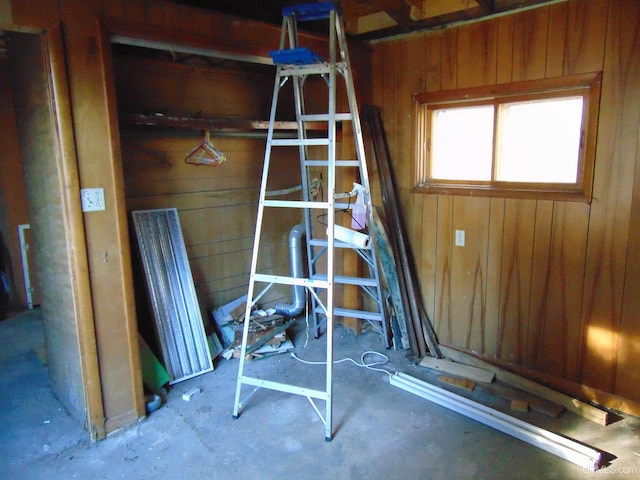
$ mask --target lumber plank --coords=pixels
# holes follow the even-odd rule
[[[565,411],[565,407],[557,403],[549,401],[532,394],[498,382],[494,382],[489,385],[483,385],[481,388],[491,395],[498,396],[507,400],[514,401],[518,400],[526,402],[531,410],[544,414],[553,418],[557,418]]]
[[[468,391],[472,391],[475,389],[476,383],[468,379],[464,378],[456,377],[452,377],[444,375],[438,377],[439,381],[453,386],[461,388]]]
[[[563,406],[568,410],[601,425],[606,426],[609,422],[609,414],[605,411],[587,404],[579,400],[510,372],[479,359],[471,355],[452,348],[441,345],[441,349],[445,357],[472,366],[485,369],[494,373],[497,379],[520,389],[528,392],[550,401],[555,402]]]
[[[523,400],[513,399],[511,403],[510,407],[512,411],[525,412],[527,412],[529,408],[529,405],[527,401]]]
[[[420,365],[431,369],[436,370],[472,380],[481,383],[491,383],[496,375],[487,369],[466,365],[461,363],[457,363],[449,359],[439,359],[427,356],[421,360]]]

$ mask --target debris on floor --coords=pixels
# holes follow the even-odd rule
[[[182,399],[185,401],[191,401],[192,398],[196,395],[202,392],[201,388],[197,387],[193,388],[188,391],[184,393],[183,392]]]
[[[218,336],[224,349],[228,349],[234,342],[234,330],[233,326],[236,321],[239,320],[241,315],[244,315],[246,307],[246,294],[218,308],[211,313],[213,317]]]
[[[292,351],[295,347],[287,335],[286,329],[294,323],[296,319],[287,319],[282,315],[276,314],[274,309],[263,310],[259,308],[253,308],[249,320],[249,329],[246,355],[249,360],[269,357],[275,355]],[[222,356],[226,359],[239,358],[241,349],[244,320],[246,313],[246,295],[215,309],[212,313],[218,335],[224,349]]]
[[[270,311],[254,310],[249,319],[249,330],[248,334],[246,355],[249,360],[269,357],[275,355],[292,351],[294,348],[293,344],[287,336],[286,329],[294,323],[295,319],[286,320],[282,315],[276,314]],[[239,358],[241,354],[242,337],[244,325],[244,318],[240,318],[236,323],[234,329],[234,341],[232,345],[233,353],[233,358]]]

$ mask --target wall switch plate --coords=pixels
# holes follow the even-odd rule
[[[461,247],[465,246],[465,231],[463,230],[456,230],[455,233],[455,245],[457,246],[461,246]]]
[[[98,211],[102,211],[106,209],[105,201],[104,196],[104,188],[86,188],[81,190],[81,197],[82,211],[85,212]]]

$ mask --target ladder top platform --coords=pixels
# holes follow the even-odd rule
[[[330,12],[336,9],[335,3],[331,1],[325,1],[314,3],[290,6],[284,6],[282,10],[282,15],[285,16],[295,15],[297,21],[307,21],[328,18],[330,14]]]
[[[274,50],[269,52],[274,64],[279,65],[310,65],[324,62],[323,59],[316,53],[305,47],[300,47],[298,48],[279,50]]]

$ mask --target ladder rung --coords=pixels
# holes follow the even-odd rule
[[[274,139],[270,142],[272,146],[302,146],[300,145],[316,146],[329,145],[329,138],[313,138],[311,139],[307,138],[305,139]]]
[[[338,241],[340,240],[334,240],[334,248],[345,248],[355,250],[354,245],[349,243]],[[324,239],[313,239],[309,241],[309,245],[325,247],[328,246],[328,240]],[[369,250],[373,247],[370,246],[365,248],[358,248],[358,250]]]
[[[306,121],[329,121],[329,114],[324,113],[322,114],[309,114],[301,115],[301,120]],[[352,119],[352,113],[335,113],[334,117],[336,121],[347,121]]]
[[[357,310],[342,308],[334,308],[333,313],[334,317],[336,316],[343,317],[356,318],[371,321],[383,321],[383,315],[378,312],[362,310]],[[318,313],[324,314],[324,309],[321,307],[316,307],[315,311]]]
[[[323,64],[300,65],[298,66],[284,67],[280,66],[279,75],[280,77],[293,76],[321,75],[330,73],[333,67],[329,64]],[[338,64],[336,64],[336,69],[338,69]]]
[[[335,167],[359,167],[361,163],[357,160],[335,160]],[[304,162],[305,166],[309,166],[309,167],[313,166],[317,167],[318,166],[329,166],[329,160],[308,160]]]
[[[329,286],[325,274],[325,279],[311,278],[299,278],[279,275],[263,274],[256,273],[254,276],[254,280],[258,282],[270,283],[297,286],[302,286],[312,288],[328,288]]]
[[[349,285],[368,286],[373,286],[377,287],[377,283],[375,278],[352,277],[335,275],[334,278],[334,283],[337,284]],[[312,277],[313,280],[325,281],[326,283],[327,278],[327,274],[317,274]]]
[[[242,376],[240,381],[244,384],[251,385],[258,387],[300,395],[307,397],[318,398],[316,399],[326,400],[328,396],[326,392],[316,390],[303,387],[275,382],[247,376]]]
[[[330,208],[330,204],[326,202],[298,201],[294,200],[264,200],[263,205],[266,207],[294,208],[319,209],[326,209]]]

